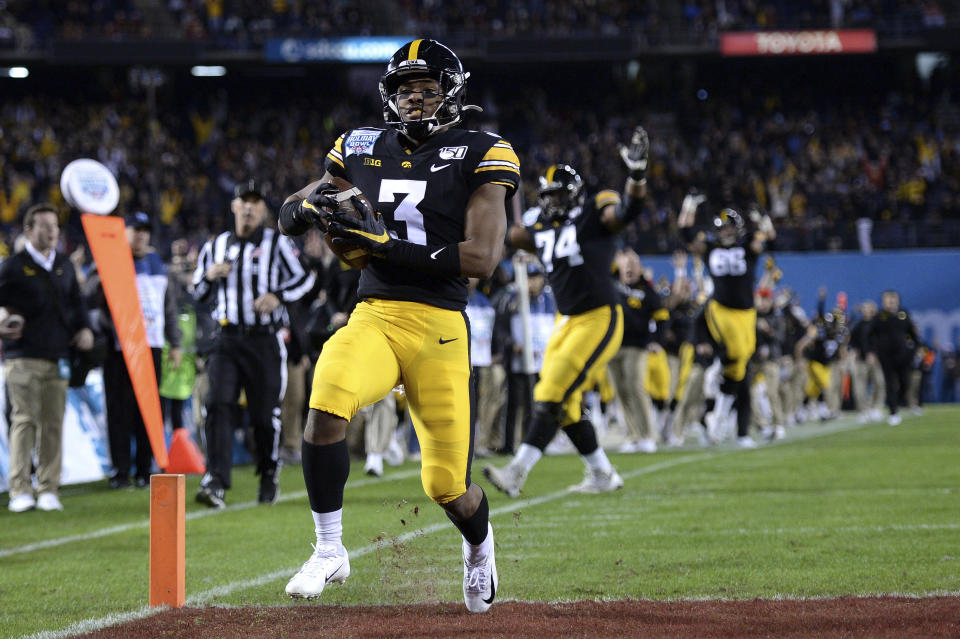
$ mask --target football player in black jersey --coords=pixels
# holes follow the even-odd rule
[[[610,272],[615,250],[615,235],[640,213],[645,192],[648,140],[644,128],[636,127],[629,146],[621,148],[621,155],[629,170],[623,198],[615,191],[605,189],[587,198],[581,176],[568,165],[551,165],[541,177],[538,191],[539,206],[524,213],[524,226],[514,226],[508,231],[511,246],[537,252],[546,270],[560,314],[546,350],[539,381],[535,387],[533,416],[523,443],[507,467],[484,466],[484,474],[496,487],[512,497],[517,497],[528,475],[559,428],[563,427],[586,464],[586,478],[572,489],[580,492],[595,493],[616,490],[624,483],[599,445],[593,424],[581,416],[581,397],[588,384],[597,378],[620,347],[623,334],[623,314]]]
[[[324,176],[290,197],[281,209],[280,228],[293,236],[316,224],[325,227],[335,243],[361,248],[373,256],[359,278],[359,302],[347,323],[325,345],[316,365],[302,450],[303,471],[317,535],[316,551],[285,587],[290,597],[317,598],[327,582],[342,582],[349,574],[349,562],[342,541],[342,501],[350,464],[345,437],[346,425],[360,407],[376,402],[402,382],[422,453],[421,481],[426,494],[444,509],[463,537],[464,599],[470,612],[485,612],[494,600],[498,580],[486,495],[469,477],[474,443],[468,320],[466,316],[467,277],[489,278],[501,256],[506,225],[505,201],[519,186],[519,161],[510,144],[495,134],[455,128],[465,111],[479,108],[463,103],[467,74],[453,51],[434,40],[418,38],[394,53],[379,84],[387,127],[353,129],[340,136],[326,156]],[[336,176],[349,181],[373,203],[376,213],[355,196],[352,202],[363,218],[359,220],[338,211],[337,190],[329,181]]]
[[[762,216],[758,229],[747,238],[743,218],[731,208],[722,209],[713,219],[714,228],[711,232],[695,231],[693,227],[698,206],[705,198],[701,195],[688,195],[684,200],[677,223],[689,251],[703,257],[714,286],[714,291],[703,312],[712,338],[720,346],[723,368],[723,379],[711,419],[715,432],[723,432],[733,407],[737,410],[737,442],[740,447],[755,448],[757,443],[749,436],[751,402],[749,382],[746,378],[747,365],[756,347],[756,314],[753,297],[756,264],[766,241],[774,239],[775,233],[769,216]]]

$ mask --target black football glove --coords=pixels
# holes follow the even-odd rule
[[[337,198],[338,189],[331,182],[325,182],[318,185],[313,192],[300,202],[295,214],[295,222],[317,226],[326,227],[326,220],[332,212],[336,211],[339,205]]]
[[[630,178],[639,181],[645,179],[648,164],[649,144],[648,134],[642,126],[638,126],[634,129],[629,146],[620,146],[620,154],[622,159],[629,171]]]
[[[351,196],[350,201],[362,217],[358,219],[347,213],[336,210],[326,216],[328,233],[333,236],[332,242],[337,246],[346,247],[360,247],[375,255],[383,257],[396,240],[391,237],[380,215],[357,196]]]

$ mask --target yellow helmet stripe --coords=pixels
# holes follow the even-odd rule
[[[408,60],[410,61],[418,59],[419,49],[420,44],[422,41],[422,39],[417,39],[411,42],[408,56]]]
[[[545,178],[548,183],[553,182],[554,180],[554,176],[557,166],[552,164],[547,170]]]

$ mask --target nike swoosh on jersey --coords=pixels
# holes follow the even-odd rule
[[[446,246],[445,246],[430,254],[430,258],[435,260],[436,258],[437,260],[437,255],[444,250],[445,250]]]
[[[441,337],[440,339],[439,337],[439,344],[445,344],[454,341],[455,341],[459,338],[453,338],[445,340]]]
[[[435,164],[431,164],[430,169],[431,172],[436,172],[451,166],[451,164],[446,164],[438,166]]]

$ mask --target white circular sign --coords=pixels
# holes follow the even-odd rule
[[[116,208],[119,202],[119,188],[116,179],[107,167],[96,160],[85,158],[72,161],[66,166],[61,175],[60,185],[62,194],[68,203],[84,212],[105,215],[112,213]]]

